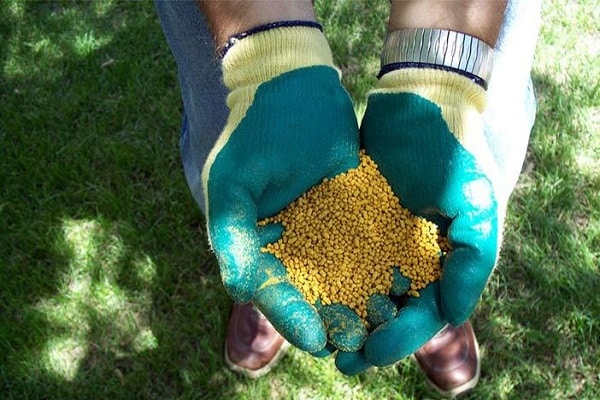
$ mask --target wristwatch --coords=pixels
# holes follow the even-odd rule
[[[479,38],[460,32],[450,30],[433,28],[409,28],[390,32],[385,40],[381,57],[381,70],[379,76],[394,70],[413,67],[422,68],[434,68],[448,70],[459,73],[468,77],[485,88],[490,78],[492,70],[494,49]]]

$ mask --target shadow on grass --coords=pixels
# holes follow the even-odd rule
[[[137,398],[195,398],[227,396],[235,379],[222,365],[222,342],[230,303],[221,285],[215,260],[207,249],[202,217],[188,192],[180,165],[178,146],[180,96],[176,84],[176,68],[163,37],[151,2],[8,2],[0,5],[2,37],[2,82],[0,94],[1,197],[0,206],[0,397],[4,399]]]
[[[505,241],[500,263],[476,317],[476,325],[485,353],[482,369],[482,380],[486,393],[476,391],[473,398],[524,398],[538,399],[563,398],[566,390],[572,398],[595,398],[598,394],[599,347],[600,328],[597,317],[600,311],[598,257],[600,238],[596,225],[598,220],[600,179],[598,173],[588,174],[582,173],[577,157],[591,144],[586,142],[586,132],[578,122],[578,112],[590,104],[583,104],[581,99],[593,99],[599,85],[582,85],[575,81],[559,85],[544,76],[533,75],[539,103],[537,119],[524,172],[512,200]],[[488,393],[489,388],[498,389]]]

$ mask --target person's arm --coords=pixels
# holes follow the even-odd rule
[[[403,28],[436,28],[457,31],[477,37],[493,47],[496,43],[499,31],[503,21],[507,0],[392,0],[388,31],[392,32]]]
[[[387,38],[383,48],[379,78],[376,88],[370,92],[364,118],[361,124],[361,144],[378,166],[403,205],[415,214],[435,222],[449,242],[451,249],[444,257],[441,278],[420,291],[420,297],[409,296],[398,314],[384,316],[385,322],[371,332],[365,344],[363,353],[342,353],[337,356],[336,365],[343,373],[356,374],[372,365],[383,366],[390,365],[414,352],[428,341],[448,323],[457,326],[465,322],[474,311],[497,260],[506,206],[503,186],[499,182],[499,171],[485,138],[483,115],[486,105],[486,88],[492,73],[494,47],[503,21],[506,1],[492,0],[393,0]]]
[[[339,316],[338,307],[329,312],[326,305],[318,309],[307,301],[290,280],[282,263],[270,254],[261,251],[262,247],[282,234],[280,225],[272,224],[258,227],[258,222],[279,212],[324,178],[330,178],[358,166],[358,127],[351,99],[341,83],[340,71],[333,62],[333,57],[321,25],[316,22],[311,1],[262,0],[258,1],[202,1],[198,3],[211,29],[219,55],[223,82],[228,90],[227,102],[230,112],[226,124],[202,169],[209,242],[218,260],[225,289],[234,301],[240,303],[253,302],[287,340],[300,349],[313,353],[322,351],[328,341],[341,349],[352,351],[359,349],[366,339],[367,331],[359,316],[347,307],[348,316]]]
[[[217,47],[222,47],[231,36],[258,26],[273,22],[291,20],[315,21],[316,19],[311,0],[284,1],[270,0],[251,1],[237,0],[198,0],[199,7],[206,17],[213,34]]]

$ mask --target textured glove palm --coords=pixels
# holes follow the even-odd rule
[[[203,169],[203,178],[209,239],[220,265],[222,280],[227,291],[234,301],[242,303],[253,301],[286,339],[299,348],[310,352],[321,350],[327,341],[325,327],[316,309],[305,301],[300,293],[289,281],[284,266],[272,255],[261,252],[261,247],[281,233],[280,226],[257,227],[257,221],[275,214],[325,177],[331,177],[358,165],[358,127],[350,98],[341,85],[339,71],[334,67],[328,45],[319,29],[304,27],[284,27],[257,33],[243,39],[230,49],[223,61],[223,76],[230,93],[227,100],[230,111],[229,119]]]

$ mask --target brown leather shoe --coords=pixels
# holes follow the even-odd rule
[[[430,384],[443,395],[454,397],[475,387],[478,382],[480,373],[480,366],[479,347],[471,323],[467,322],[459,327],[448,325],[414,354],[415,360],[425,374]]]
[[[229,368],[250,378],[257,378],[268,373],[285,353],[289,344],[275,329],[267,319],[251,304],[233,304],[225,342],[225,361]]]

